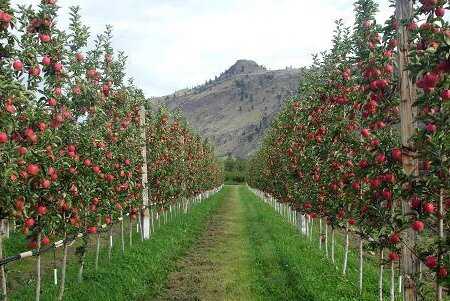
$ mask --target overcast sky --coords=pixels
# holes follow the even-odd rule
[[[200,84],[224,71],[239,59],[250,59],[270,69],[279,69],[289,66],[298,67],[311,65],[311,54],[329,49],[335,19],[342,18],[350,27],[353,23],[353,1],[347,0],[167,0],[58,0],[58,4],[62,7],[58,22],[63,27],[68,27],[68,6],[79,5],[83,13],[83,23],[88,25],[93,36],[103,31],[105,24],[111,24],[114,28],[114,38],[115,49],[124,51],[129,57],[127,71],[128,76],[134,77],[137,85],[143,89],[147,97],[165,95],[186,87],[190,87]],[[377,0],[380,4],[379,20],[384,22],[392,11],[387,0]],[[13,4],[38,4],[38,0],[12,0]]]

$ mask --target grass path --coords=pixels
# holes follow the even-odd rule
[[[245,186],[227,186],[228,191],[217,214],[211,218],[201,238],[191,247],[186,256],[179,260],[177,270],[169,275],[169,280],[163,293],[159,295],[159,300],[306,300],[310,301],[369,300],[377,300],[376,269],[371,263],[366,266],[366,290],[363,296],[357,295],[356,282],[357,254],[349,254],[349,276],[343,277],[340,273],[325,257],[318,247],[299,235],[295,228],[275,213],[272,208],[254,195]],[[340,245],[336,250],[337,256],[341,255]]]
[[[93,250],[88,253],[83,282],[76,283],[77,266],[75,262],[68,267],[66,300],[218,300],[268,300],[272,301],[283,300],[328,301],[377,300],[377,272],[373,264],[367,263],[365,269],[365,294],[359,297],[356,290],[357,270],[357,257],[355,253],[350,253],[348,276],[344,278],[318,248],[316,243],[311,243],[298,233],[294,227],[274,212],[273,208],[254,195],[244,186],[225,186],[222,191],[192,208],[188,214],[181,214],[156,231],[148,241],[138,242],[122,256],[119,244],[115,244],[111,261],[106,258],[106,249],[102,249],[100,256],[100,266],[98,272],[93,269]],[[32,279],[27,283],[23,283],[11,293],[9,300],[33,300],[35,287]],[[54,300],[58,289],[52,283],[52,273],[46,271],[43,276],[42,300]],[[339,265],[342,255],[342,245],[337,244],[336,254]]]
[[[246,213],[239,197],[237,186],[231,186],[229,192],[222,201],[220,211],[211,218],[206,230],[198,241],[180,261],[177,271],[172,274],[164,292],[158,299],[162,300],[251,300],[252,296],[248,284],[248,280],[251,275],[251,262],[249,256],[245,228]]]

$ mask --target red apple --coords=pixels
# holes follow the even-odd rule
[[[437,128],[435,124],[429,123],[428,125],[427,123],[426,130],[429,133],[435,133],[437,130]]]
[[[15,71],[19,71],[23,70],[24,66],[22,62],[19,60],[17,60],[13,62],[13,65],[12,65]]]
[[[419,220],[414,220],[416,221],[413,221],[411,225],[414,230],[418,232],[422,232],[424,229],[425,225],[423,221]]]
[[[378,164],[383,164],[385,162],[386,158],[384,154],[382,153],[376,153],[375,158]]]
[[[63,67],[60,63],[57,63],[53,64],[53,69],[57,72],[61,72],[63,68]]]
[[[76,56],[76,61],[79,62],[83,61],[84,59],[84,58],[83,54],[79,53],[77,53]]]
[[[392,191],[388,190],[383,190],[382,193],[383,198],[386,200],[392,200],[393,195]]]
[[[340,219],[341,218],[345,216],[346,215],[346,211],[342,210],[340,210],[337,215]]]
[[[28,249],[36,249],[37,247],[37,242],[35,240],[32,240],[28,241],[26,245]]]
[[[50,240],[49,237],[45,236],[44,236],[41,241],[44,246],[48,246],[50,244]]]
[[[18,149],[18,153],[21,155],[25,155],[28,151],[27,147],[19,147]]]
[[[448,272],[446,266],[445,268],[444,266],[439,269],[439,274],[440,278],[446,278],[448,276]]]
[[[397,261],[399,259],[399,255],[395,252],[391,252],[389,255],[389,259],[392,261]]]
[[[384,180],[385,181],[391,183],[395,183],[395,176],[391,173],[387,173],[386,175],[385,173]]]
[[[47,180],[49,179],[44,179],[41,184],[44,189],[45,187],[45,189],[50,187],[51,185],[51,181]]]
[[[37,175],[39,172],[40,171],[39,166],[38,166],[34,164],[29,164],[27,167],[27,173],[31,175]]]
[[[423,208],[423,212],[427,214],[431,214],[434,213],[435,209],[435,207],[433,203],[432,203],[426,202],[428,203],[424,203],[422,207]]]
[[[450,89],[446,89],[442,91],[440,95],[443,100],[450,100]]]
[[[371,134],[369,130],[370,129],[364,128],[363,127],[360,131],[361,135],[366,138],[368,138]]]
[[[430,256],[426,258],[425,261],[426,266],[432,269],[437,267],[438,263],[438,258],[434,256]]]
[[[42,62],[41,60],[42,65],[47,66],[51,64],[51,58],[47,56],[45,56],[44,58],[43,56]]]
[[[44,33],[41,33],[39,36],[40,41],[43,43],[47,43],[51,41],[51,37],[48,35]]]
[[[389,64],[385,66],[384,71],[387,73],[393,73],[394,69],[392,65],[390,64]]]
[[[401,240],[400,236],[396,233],[394,233],[391,237],[390,235],[390,239],[389,237],[391,243],[396,244],[398,244]]]
[[[8,140],[8,135],[4,132],[0,132],[0,144],[3,144],[7,142]]]
[[[35,223],[34,219],[30,218],[29,218],[25,220],[25,225],[29,228],[33,227]]]
[[[402,151],[399,149],[397,148],[392,150],[392,158],[398,161],[401,161],[402,159]]]
[[[444,7],[437,7],[435,11],[435,15],[438,17],[443,17],[445,15],[445,11]]]
[[[51,97],[48,101],[48,105],[52,107],[54,107],[58,104],[57,103],[56,99],[52,98]]]
[[[410,203],[410,206],[413,208],[418,209],[420,206],[422,201],[420,200],[422,199],[415,197],[417,198],[413,198]]]
[[[29,70],[29,74],[32,76],[39,76],[41,71],[42,70],[38,67],[34,67],[36,68],[33,68]]]

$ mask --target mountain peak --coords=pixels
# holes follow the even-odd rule
[[[230,68],[220,75],[219,79],[223,79],[232,77],[237,75],[254,73],[268,70],[264,67],[259,65],[255,62],[251,60],[241,59],[239,59]]]

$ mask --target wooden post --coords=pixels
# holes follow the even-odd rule
[[[8,219],[5,219],[1,220],[1,226],[3,230],[4,236],[4,237],[9,238],[10,232],[10,223]]]
[[[144,209],[142,213],[142,233],[143,239],[150,239],[150,222],[149,211],[148,204],[149,206],[148,195],[148,184],[147,163],[147,159],[146,136],[146,111],[144,105],[141,105],[140,110],[140,117],[141,135],[142,149],[141,151],[143,160],[142,173],[142,186],[143,190],[142,193],[143,203]]]
[[[396,18],[399,28],[399,47],[398,64],[400,75],[400,89],[401,103],[400,108],[401,124],[402,162],[403,168],[407,175],[418,176],[418,161],[414,154],[414,146],[411,137],[414,134],[416,127],[415,117],[417,113],[413,104],[416,98],[416,89],[410,78],[410,71],[405,68],[409,65],[409,44],[410,34],[403,22],[411,20],[413,8],[411,0],[396,0]],[[414,278],[419,272],[418,260],[410,250],[414,250],[417,239],[417,235],[412,228],[407,230],[404,246],[402,252],[404,274],[403,291],[405,301],[419,301],[415,282]],[[405,215],[409,212],[409,204],[406,200],[402,202],[402,210]]]

